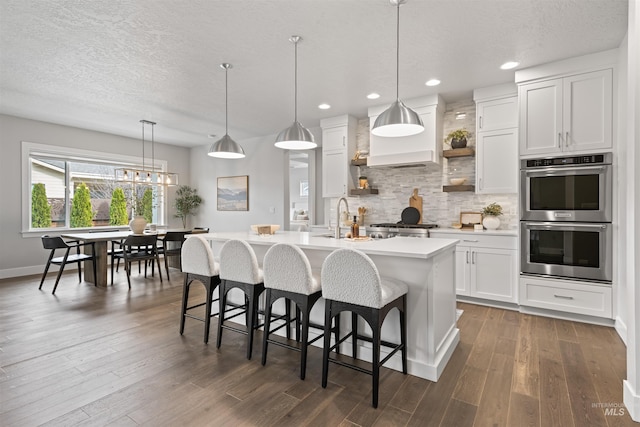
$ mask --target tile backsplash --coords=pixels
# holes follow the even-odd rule
[[[485,205],[495,202],[501,205],[503,209],[500,229],[516,229],[518,224],[518,216],[517,212],[518,200],[517,194],[477,194],[473,192],[443,192],[443,185],[448,185],[450,177],[466,177],[466,184],[475,184],[475,157],[460,157],[442,160],[442,166],[417,166],[394,168],[374,168],[360,167],[359,174],[367,176],[370,187],[379,189],[379,194],[347,198],[351,211],[356,213],[359,206],[367,207],[366,224],[400,221],[402,210],[407,207],[414,188],[418,188],[418,193],[423,199],[423,223],[436,223],[441,227],[450,227],[453,222],[459,222],[460,212],[480,212]],[[475,147],[475,104],[471,99],[447,104],[444,116],[443,138],[453,129],[464,128],[471,132],[471,136],[468,140],[468,146]],[[356,144],[358,150],[369,150],[369,118],[358,120]],[[335,218],[335,208],[337,199],[325,199],[325,218]],[[445,142],[444,149],[451,149]],[[465,115],[462,119],[461,113]]]

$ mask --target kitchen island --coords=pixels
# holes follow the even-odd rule
[[[231,239],[245,240],[253,247],[260,263],[271,244],[288,243],[300,247],[308,257],[313,269],[320,269],[325,258],[335,249],[344,248],[358,249],[371,257],[381,275],[403,281],[410,287],[407,301],[408,351],[408,373],[433,381],[437,381],[459,341],[459,331],[456,325],[456,298],[454,278],[456,240],[401,237],[377,240],[355,241],[347,239],[339,239],[308,232],[280,231],[273,235],[261,236],[251,232],[224,232],[199,234],[211,242],[214,253],[217,258],[224,242]],[[398,343],[398,310],[391,310],[382,330],[383,339]],[[324,306],[322,298],[314,307],[311,314],[311,321],[322,324],[324,317]],[[359,358],[371,361],[370,343],[363,343],[359,349]],[[395,354],[385,366],[401,371],[400,354]],[[343,316],[343,331],[350,327],[350,316]],[[344,353],[350,354],[350,343],[345,343]],[[310,336],[320,332],[310,329]],[[360,328],[366,333],[370,332],[369,328]],[[385,358],[384,349],[381,358]],[[321,339],[317,344],[322,345]]]

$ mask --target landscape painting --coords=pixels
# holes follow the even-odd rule
[[[248,175],[243,176],[221,177],[217,177],[217,210],[222,211],[248,211]]]

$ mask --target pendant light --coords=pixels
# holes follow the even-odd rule
[[[156,122],[149,121],[144,119],[139,121],[142,125],[142,169],[130,168],[115,168],[115,178],[116,182],[143,185],[155,185],[174,186],[178,184],[178,173],[166,172],[156,169],[155,164],[155,151],[154,128]],[[145,162],[145,125],[151,125],[151,167],[147,168]]]
[[[417,113],[405,105],[399,98],[399,38],[400,16],[400,5],[405,3],[407,0],[390,0],[391,5],[396,5],[397,13],[396,52],[396,100],[393,104],[377,117],[371,131],[373,135],[384,137],[397,137],[413,135],[422,132],[424,128],[422,121]]]
[[[295,72],[294,95],[294,123],[289,127],[280,132],[276,139],[275,146],[282,149],[299,150],[312,149],[317,147],[311,132],[299,123],[297,119],[297,44],[303,38],[294,35],[288,40],[294,44],[295,48]]]
[[[230,159],[237,159],[245,157],[245,153],[242,147],[231,138],[228,134],[228,69],[232,67],[232,65],[228,63],[223,63],[219,66],[225,70],[225,135],[211,146],[209,150],[208,155],[212,157]]]

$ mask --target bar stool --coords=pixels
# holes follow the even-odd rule
[[[264,273],[264,285],[266,289],[266,304],[262,354],[262,366],[266,364],[268,345],[269,343],[284,347],[301,353],[300,370],[300,379],[305,380],[308,346],[322,337],[322,334],[309,341],[309,327],[324,329],[321,325],[310,323],[309,316],[314,304],[322,295],[319,276],[313,274],[310,263],[306,255],[299,247],[288,244],[275,244],[265,254],[263,265]],[[296,317],[271,330],[272,305],[280,298],[285,298],[288,307],[291,300],[296,304]],[[285,326],[289,332],[290,324],[294,320],[296,324],[296,341],[300,342],[300,346],[293,346],[283,342],[271,339],[269,336]],[[339,334],[339,319],[336,319],[336,326],[333,330],[337,342]],[[301,326],[302,336],[300,340],[300,325]]]
[[[180,334],[182,335],[184,331],[185,321],[187,317],[201,321],[205,323],[204,336],[204,342],[208,344],[211,317],[219,313],[212,314],[212,306],[213,302],[218,301],[213,299],[213,292],[220,283],[219,271],[220,267],[215,260],[213,252],[210,246],[206,240],[199,236],[192,236],[185,241],[182,245],[181,253],[182,265],[182,270],[184,274],[184,279],[180,328]],[[195,281],[201,282],[204,286],[206,290],[206,297],[205,301],[188,307],[188,301],[190,286]],[[205,314],[203,318],[189,313],[188,311],[205,305]]]
[[[263,272],[259,267],[255,252],[247,242],[233,239],[228,241],[222,246],[220,254],[220,275],[221,282],[219,290],[219,320],[218,325],[217,348],[221,346],[223,328],[247,335],[247,343],[246,356],[250,361],[252,353],[254,330],[260,327],[257,321],[258,315],[258,301],[260,294],[264,291]],[[227,305],[227,294],[232,288],[237,288],[245,292],[245,300],[244,311],[226,317],[225,309]],[[246,314],[246,329],[241,329],[225,324],[225,322],[244,313]]]
[[[373,261],[361,251],[350,249],[339,249],[332,252],[324,261],[321,273],[322,295],[325,300],[325,329],[323,355],[322,387],[327,388],[328,368],[330,362],[372,375],[372,407],[377,408],[378,404],[379,368],[400,349],[402,354],[402,364],[403,374],[407,373],[406,343],[407,339],[406,320],[406,295],[409,289],[405,283],[388,279],[382,279]],[[352,338],[352,357],[357,358],[357,339],[364,340],[372,343],[372,369],[368,370],[340,360],[329,358],[330,352],[348,337]],[[332,318],[342,311],[350,311],[352,315],[352,331],[331,347],[327,328],[331,323]],[[393,307],[400,311],[400,345],[381,340],[381,330],[385,317]],[[372,330],[372,338],[359,335],[357,328],[357,315],[364,318]],[[380,362],[380,345],[394,349]]]

